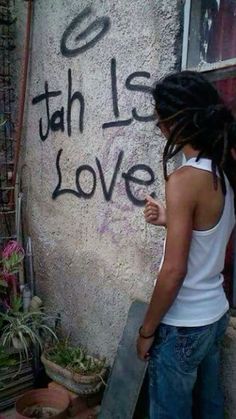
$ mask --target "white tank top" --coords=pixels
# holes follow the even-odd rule
[[[223,280],[222,271],[224,267],[226,247],[235,223],[234,204],[234,194],[232,189],[226,176],[225,175],[226,189],[226,193],[223,212],[219,221],[214,227],[208,230],[201,231],[193,230],[188,260],[187,273],[181,288],[173,304],[162,320],[162,323],[175,326],[190,327],[207,325],[216,322],[228,310],[229,306],[222,286]],[[193,157],[182,166],[190,166],[212,172],[211,160],[203,158],[198,161]]]

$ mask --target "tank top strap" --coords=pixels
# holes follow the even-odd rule
[[[182,164],[181,167],[186,166],[188,166],[211,172],[212,172],[212,163],[211,159],[205,158],[200,158],[198,161],[196,157],[192,157],[194,158],[191,158]],[[220,171],[216,170],[216,173],[218,177],[220,177],[219,172]]]
[[[188,166],[211,172],[212,172],[212,160],[207,158],[200,158],[197,162],[197,158],[195,157],[193,157],[188,160],[181,165],[180,168],[186,166]],[[229,191],[232,196],[233,192],[228,179],[225,173],[224,174],[223,172],[226,186],[227,195],[229,195]],[[218,169],[216,169],[216,173],[219,178],[220,176]]]

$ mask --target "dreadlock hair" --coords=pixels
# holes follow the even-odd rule
[[[167,76],[156,84],[153,91],[153,95],[155,102],[155,107],[159,117],[159,122],[166,123],[171,125],[171,131],[164,150],[163,157],[163,167],[165,180],[168,180],[167,169],[167,164],[168,160],[178,153],[187,143],[195,149],[199,151],[197,158],[198,161],[201,157],[211,158],[212,162],[212,168],[214,185],[217,189],[217,169],[219,174],[223,193],[226,194],[226,189],[224,175],[224,171],[236,193],[236,163],[231,154],[231,149],[236,147],[236,122],[231,112],[222,101],[217,91],[209,81],[201,73],[190,71],[184,71]]]

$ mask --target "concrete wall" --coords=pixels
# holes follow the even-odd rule
[[[76,341],[84,344],[92,351],[113,359],[131,301],[136,298],[145,300],[150,296],[162,251],[163,231],[146,225],[143,218],[141,202],[146,192],[154,192],[159,198],[163,198],[163,178],[160,160],[164,144],[155,131],[154,123],[145,117],[152,116],[153,110],[149,88],[156,79],[173,70],[177,63],[176,48],[179,25],[179,11],[177,2],[172,1],[142,1],[100,1],[38,0],[34,3],[33,34],[22,168],[23,187],[25,195],[27,216],[26,225],[33,242],[38,291],[50,309],[61,313],[64,326]],[[47,117],[45,92],[50,91],[48,102],[50,123]],[[20,29],[18,49],[22,47],[22,26],[19,20]],[[131,176],[145,181],[143,186],[133,182]],[[27,3],[19,0],[18,7],[26,7]],[[61,185],[56,190],[59,180],[59,169],[61,174]],[[43,123],[40,137],[40,119]],[[90,24],[95,31],[90,32]]]

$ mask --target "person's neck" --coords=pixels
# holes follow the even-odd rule
[[[197,157],[199,153],[199,150],[197,150],[193,149],[190,145],[187,145],[183,147],[183,152],[185,156],[186,160],[188,160],[194,157]]]

